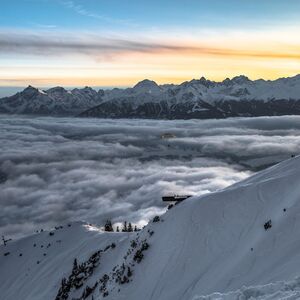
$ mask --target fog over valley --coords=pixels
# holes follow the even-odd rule
[[[276,117],[242,118],[219,120],[198,120],[172,121],[92,119],[12,116],[0,115],[0,232],[14,239],[43,228],[45,229],[71,221],[82,220],[102,226],[109,217],[115,224],[127,220],[141,227],[156,215],[164,213],[167,205],[161,201],[161,196],[171,194],[182,194],[199,195],[219,190],[239,181],[264,168],[299,153],[300,147],[300,117]]]

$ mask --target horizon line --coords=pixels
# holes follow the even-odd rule
[[[229,77],[225,77],[221,80],[217,80],[209,79],[208,77],[202,76],[198,78],[192,78],[181,81],[179,83],[171,82],[163,83],[159,83],[154,79],[149,78],[145,77],[144,79],[136,80],[136,83],[132,85],[130,84],[125,85],[120,84],[112,85],[103,85],[95,84],[97,85],[75,84],[61,84],[63,85],[57,84],[32,84],[30,83],[22,85],[3,85],[2,86],[0,82],[0,88],[25,88],[30,87],[42,89],[42,88],[49,89],[57,87],[76,88],[87,88],[85,87],[94,88],[112,89],[115,88],[130,88],[141,82],[146,80],[155,82],[158,86],[169,85],[178,85],[195,80],[204,80],[213,82],[217,83],[221,83],[227,80],[231,80],[242,77],[246,78],[253,82],[257,81],[261,81],[272,82],[283,79],[291,79],[300,76],[300,69],[299,72],[294,75],[288,76],[281,76],[274,79],[269,79],[261,77],[254,79],[246,75],[242,74],[237,75]],[[1,83],[1,78],[0,81]]]

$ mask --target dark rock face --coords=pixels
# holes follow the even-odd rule
[[[206,119],[215,118],[240,117],[276,116],[285,115],[300,115],[300,100],[273,100],[266,102],[257,100],[227,101],[219,101],[213,105],[200,101],[196,102],[188,102],[176,104],[169,106],[165,100],[158,103],[151,102],[135,107],[127,102],[117,103],[113,101],[106,102],[84,112],[78,116],[83,117],[114,118],[138,118],[161,119]]]
[[[236,101],[223,101],[215,104],[217,107],[225,112],[227,117],[245,116],[248,117],[269,116],[292,115],[300,115],[300,100],[287,100],[281,99],[283,100],[276,100],[264,101],[254,100],[248,101],[250,100]]]

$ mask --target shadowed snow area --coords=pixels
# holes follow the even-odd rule
[[[0,115],[0,233],[15,238],[42,228],[49,228],[63,222],[81,220],[101,224],[109,217],[114,222],[130,221],[141,226],[155,215],[165,212],[165,205],[161,200],[161,196],[172,193],[198,195],[219,190],[245,178],[254,172],[298,153],[300,149],[300,117],[276,117],[246,118],[219,120],[200,120],[172,121],[88,119],[14,116]],[[171,138],[160,138],[164,133],[171,133]]]

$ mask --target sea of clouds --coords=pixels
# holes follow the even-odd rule
[[[166,210],[166,204],[161,201],[161,196],[169,194],[186,194],[199,195],[219,190],[245,178],[257,171],[300,152],[300,117],[293,116],[281,117],[242,118],[222,120],[195,120],[175,121],[90,119],[12,116],[0,115],[0,234],[15,238],[42,228],[47,229],[56,225],[78,220],[82,220],[101,225],[109,218],[115,223],[126,220],[142,226],[150,219]],[[168,131],[177,137],[170,139],[162,139],[161,135]]]

